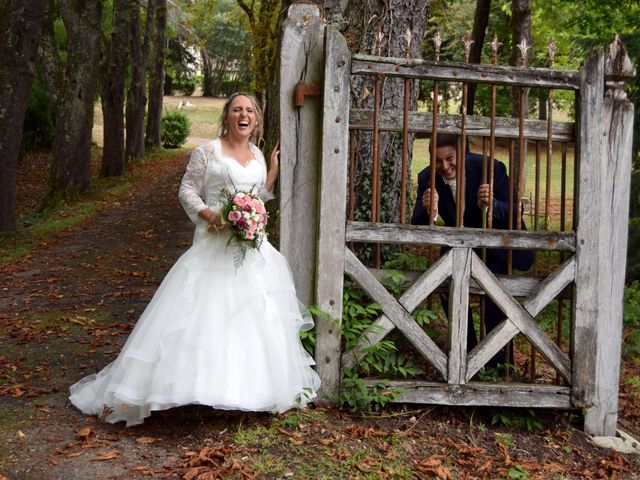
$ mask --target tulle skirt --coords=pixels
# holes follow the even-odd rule
[[[70,401],[84,413],[99,415],[108,422],[124,421],[129,425],[139,424],[153,411],[189,404],[208,405],[217,409],[282,412],[293,407],[302,407],[316,395],[321,380],[312,368],[313,360],[303,347],[298,336],[300,330],[309,330],[313,325],[311,317],[303,311],[295,293],[291,273],[285,258],[265,240],[258,250],[248,250],[241,265],[237,266],[238,247],[228,243],[228,234],[212,234],[199,224],[191,249],[183,254],[169,272],[134,328],[118,357],[97,374],[89,375],[70,387]]]

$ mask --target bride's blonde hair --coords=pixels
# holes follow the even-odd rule
[[[245,92],[236,92],[229,97],[224,104],[222,113],[220,117],[218,132],[218,136],[222,138],[226,138],[229,132],[229,128],[227,120],[230,106],[234,99],[239,96],[245,96],[251,101],[255,114],[257,123],[253,129],[250,137],[250,141],[257,146],[262,142],[263,136],[263,119],[264,119],[262,111],[256,98],[252,95]]]

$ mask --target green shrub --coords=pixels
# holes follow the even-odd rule
[[[162,143],[165,148],[178,148],[185,144],[190,132],[190,122],[188,118],[183,112],[176,110],[169,110],[163,115],[161,127],[161,137]]]
[[[173,88],[177,91],[186,96],[190,96],[194,93],[196,86],[196,82],[195,78],[186,76],[180,76],[175,78],[173,82]]]

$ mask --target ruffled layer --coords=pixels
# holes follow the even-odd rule
[[[102,415],[110,422],[126,421],[127,425],[139,424],[154,410],[161,410],[187,404],[200,404],[222,409],[281,412],[291,408],[305,406],[320,386],[319,376],[312,370],[313,360],[302,346],[298,336],[299,331],[311,328],[313,323],[309,315],[302,312],[294,290],[291,274],[285,259],[265,240],[259,251],[249,250],[241,266],[236,269],[227,236],[208,233],[196,236],[195,243],[178,261],[167,275],[139,320],[117,359],[97,374],[86,377],[71,387],[70,401],[84,413]]]

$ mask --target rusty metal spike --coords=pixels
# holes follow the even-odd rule
[[[492,58],[491,63],[494,65],[498,64],[497,63],[498,53],[499,47],[503,45],[503,43],[498,41],[498,36],[494,33],[493,39],[489,44],[491,45],[492,51]]]
[[[406,50],[406,54],[407,58],[411,58],[411,50],[412,36],[412,32],[411,30],[408,26],[407,28],[404,35],[404,37]]]
[[[550,65],[551,69],[554,66],[555,62],[555,55],[557,51],[557,47],[554,41],[553,40],[548,44],[547,49],[550,61]]]
[[[442,42],[442,38],[440,33],[441,32],[437,31],[433,38],[433,40],[435,47],[435,61],[438,62],[440,58],[440,50]]]
[[[517,47],[520,51],[520,66],[524,67],[527,66],[527,53],[529,49],[530,51],[531,46],[527,42],[526,38],[522,38],[520,44],[516,45]]]
[[[376,44],[376,55],[379,56],[381,55],[381,48],[382,40],[384,36],[381,30],[381,25],[379,25],[375,36]]]
[[[470,49],[472,44],[476,42],[470,39],[468,33],[465,33],[463,40],[460,42],[463,44],[465,53],[465,62],[468,63],[469,61]]]

